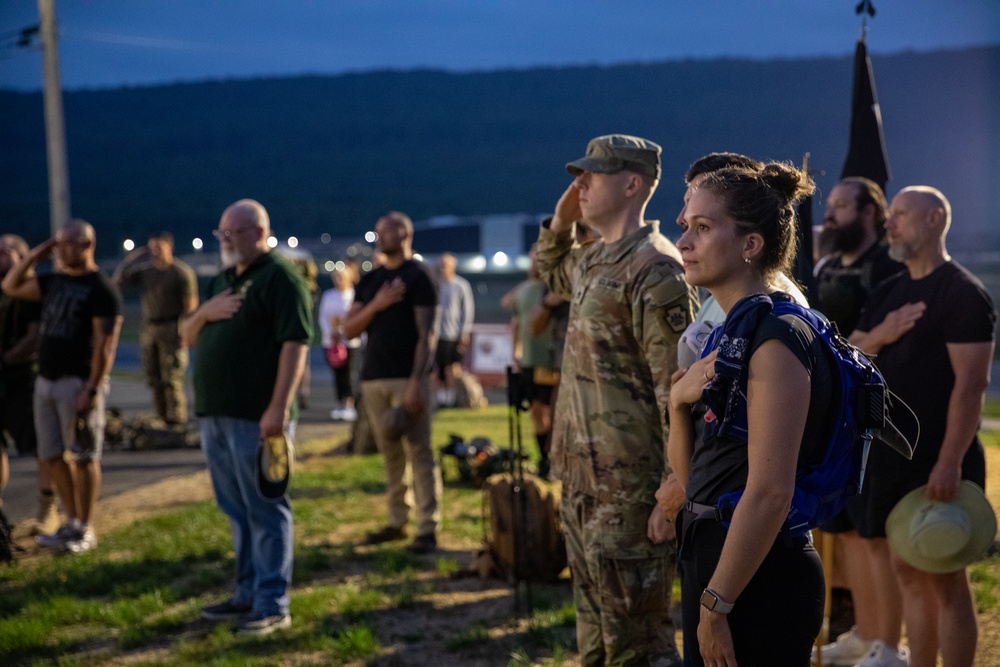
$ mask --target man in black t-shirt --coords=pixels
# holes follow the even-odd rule
[[[912,567],[900,558],[886,540],[885,521],[890,511],[905,494],[926,484],[926,495],[930,500],[947,501],[956,498],[962,478],[985,485],[985,457],[977,432],[994,349],[994,333],[998,316],[996,307],[980,281],[948,256],[944,240],[951,222],[951,206],[940,192],[924,185],[904,189],[893,199],[886,225],[891,257],[902,261],[908,270],[885,281],[872,295],[850,340],[870,354],[877,354],[876,362],[891,389],[919,416],[919,441],[914,426],[902,429],[909,441],[918,443],[911,461],[887,447],[871,447],[862,495],[863,513],[857,527],[860,535],[868,539],[886,572],[891,568],[899,584],[912,664],[934,665],[939,651],[945,665],[973,665],[977,635],[975,612],[965,570],[944,574],[929,573]]]
[[[2,493],[9,476],[8,437],[13,441],[20,455],[37,455],[37,444],[33,419],[33,397],[38,355],[40,306],[38,302],[16,299],[0,294],[0,521],[11,527],[2,509]],[[58,529],[58,513],[50,481],[46,473],[44,479],[39,476],[39,485],[42,492],[38,520],[31,530],[36,531],[49,519],[48,524],[42,532],[51,533]],[[28,251],[28,246],[21,237],[5,233],[0,239],[0,280]],[[38,473],[43,474],[41,466]]]
[[[831,231],[834,251],[819,261],[815,270],[817,287],[816,307],[837,325],[842,334],[848,335],[855,329],[859,315],[870,293],[885,279],[903,270],[903,265],[888,256],[888,247],[880,241],[879,230],[884,226],[887,206],[885,197],[880,187],[868,179],[860,177],[850,177],[842,180],[831,190],[827,199],[823,227]]]
[[[404,477],[407,465],[411,467],[417,515],[417,535],[408,548],[415,553],[428,553],[436,548],[436,533],[440,520],[441,474],[430,445],[429,377],[436,345],[434,324],[437,320],[438,293],[435,280],[424,266],[412,258],[413,224],[407,215],[391,211],[376,223],[377,246],[384,256],[382,265],[362,278],[356,289],[355,301],[343,325],[345,339],[352,339],[367,330],[368,335],[362,371],[362,390],[364,401],[380,452],[384,455],[387,476],[388,522],[382,529],[368,534],[366,542],[374,544],[405,538],[409,511]]]
[[[862,177],[849,177],[840,181],[829,193],[823,223],[824,232],[829,232],[834,251],[819,261],[815,270],[817,291],[815,306],[847,336],[853,331],[867,299],[878,284],[888,277],[903,270],[903,265],[888,256],[888,247],[879,240],[886,220],[887,204],[883,191],[875,182]],[[898,590],[893,579],[873,570],[875,566],[855,528],[854,510],[859,504],[857,498],[848,509],[822,526],[823,531],[836,535],[840,548],[835,550],[836,570],[842,573],[851,591],[854,626],[835,641],[822,647],[823,664],[851,666],[864,659],[871,650],[874,641],[879,640],[890,646],[898,645],[901,627]],[[833,601],[835,612],[839,598],[834,594]]]
[[[122,299],[117,289],[94,261],[96,238],[93,227],[83,220],[70,220],[53,238],[32,249],[2,279],[3,292],[12,297],[42,302],[40,333],[39,370],[34,396],[34,417],[40,461],[45,461],[67,516],[68,522],[55,533],[36,537],[41,545],[82,554],[96,547],[97,541],[92,522],[100,492],[101,477],[100,460],[103,446],[106,398],[122,320]],[[32,267],[54,254],[56,272],[35,276]],[[73,453],[73,471],[63,457],[66,449]]]

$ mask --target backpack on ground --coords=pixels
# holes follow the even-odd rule
[[[483,437],[476,437],[467,442],[460,436],[450,433],[448,444],[440,448],[441,460],[446,456],[454,457],[458,469],[460,480],[471,484],[477,488],[481,488],[490,476],[509,470],[514,460],[515,456],[512,449],[496,447],[490,439]]]
[[[483,578],[497,576],[505,580],[547,582],[555,581],[567,565],[566,549],[555,497],[534,475],[525,474],[522,482],[517,483],[510,473],[502,473],[489,477],[483,487],[484,544],[473,563],[473,568]]]
[[[797,469],[794,494],[784,530],[793,536],[799,536],[825,523],[844,509],[851,498],[861,491],[870,443],[878,437],[908,458],[912,457],[913,448],[889,421],[887,405],[890,394],[883,377],[867,355],[841,336],[836,327],[819,313],[793,302],[775,300],[769,311],[774,315],[794,315],[809,325],[828,348],[834,384],[832,388],[833,429],[820,462]],[[742,495],[742,490],[722,495],[715,508],[716,516],[728,526],[737,503]],[[716,328],[707,340],[701,356],[705,356],[725,342],[723,325]],[[746,373],[744,365],[739,389],[743,396],[740,417],[746,424]]]

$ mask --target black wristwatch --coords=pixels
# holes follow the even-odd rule
[[[699,603],[709,611],[724,614],[731,612],[734,607],[734,603],[725,602],[719,595],[710,589],[706,588],[701,595]]]

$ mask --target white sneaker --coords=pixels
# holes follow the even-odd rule
[[[351,407],[345,407],[341,412],[341,420],[348,422],[353,422],[357,421],[358,414],[355,408]]]
[[[856,632],[856,627],[852,627],[848,632],[842,634],[833,642],[822,646],[821,652],[814,646],[812,650],[812,665],[819,665],[819,658],[821,654],[824,667],[853,667],[870,653],[873,647],[873,641],[860,639]]]
[[[895,650],[885,642],[881,640],[874,640],[871,651],[857,665],[857,667],[909,667],[909,656],[907,650],[899,651]]]
[[[93,550],[97,545],[97,538],[92,528],[87,528],[78,539],[68,541],[65,546],[66,550],[74,554],[81,554]]]
[[[67,544],[71,541],[79,539],[83,536],[83,531],[67,524],[59,528],[55,533],[49,534],[44,534],[36,536],[36,542],[42,546],[55,549],[65,549]]]
[[[330,415],[331,420],[336,421],[341,421],[343,418],[343,410],[339,408],[335,408],[331,410]]]

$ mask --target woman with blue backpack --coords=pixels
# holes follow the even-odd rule
[[[669,460],[685,491],[687,503],[678,520],[685,665],[809,666],[812,645],[822,623],[824,596],[822,566],[808,534],[788,525],[798,469],[821,460],[833,425],[833,364],[824,341],[798,316],[771,312],[773,304],[790,298],[768,289],[778,271],[789,273],[796,247],[794,204],[815,188],[808,176],[787,164],[769,163],[758,169],[728,168],[712,172],[693,191],[680,221],[683,233],[677,244],[683,257],[686,281],[707,289],[728,314],[715,351],[673,375],[669,411]]]

